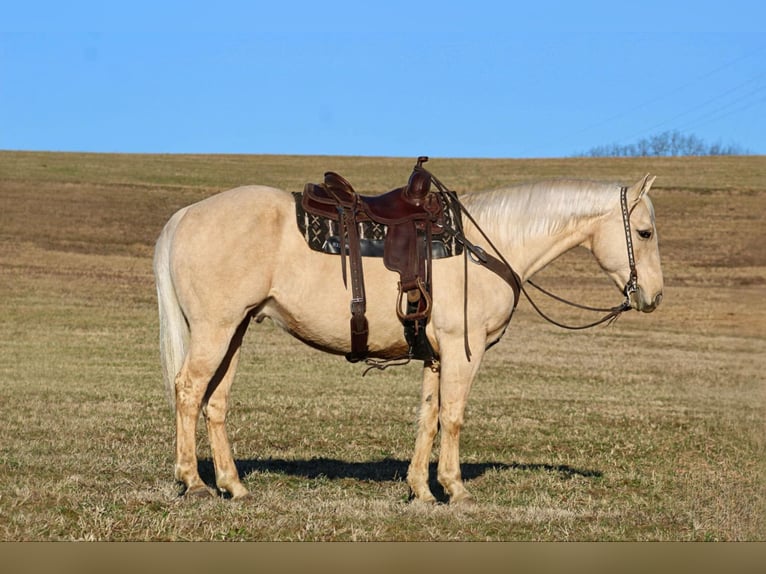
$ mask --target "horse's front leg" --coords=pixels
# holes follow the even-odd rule
[[[464,412],[471,386],[484,353],[484,339],[480,341],[471,341],[472,356],[470,362],[466,358],[462,341],[447,348],[443,345],[441,378],[440,379],[440,397],[439,420],[441,428],[440,449],[437,478],[449,496],[451,504],[475,502],[472,496],[466,489],[461,476],[459,452],[460,433],[464,422]]]
[[[426,365],[424,369],[424,376],[422,385],[421,402],[418,418],[418,427],[414,453],[409,466],[407,476],[407,481],[410,487],[412,495],[416,500],[430,503],[437,502],[429,488],[429,473],[428,469],[434,438],[438,430],[439,398],[439,372]]]

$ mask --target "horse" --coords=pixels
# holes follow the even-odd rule
[[[159,312],[161,361],[166,393],[175,413],[176,434],[174,475],[185,497],[225,495],[235,500],[251,495],[239,478],[225,426],[229,397],[245,332],[252,322],[259,323],[268,318],[292,336],[323,351],[344,356],[351,349],[348,329],[350,289],[343,284],[338,257],[310,250],[297,227],[293,194],[273,187],[249,185],[222,192],[178,210],[166,223],[155,245],[154,266]],[[663,286],[654,210],[648,192],[655,178],[647,174],[631,186],[576,180],[547,181],[495,190],[459,194],[459,199],[472,218],[464,224],[465,239],[488,250],[486,236],[523,283],[563,253],[577,246],[585,246],[626,298],[626,307],[649,313],[661,303]],[[436,476],[452,504],[475,502],[460,476],[459,441],[467,398],[485,351],[499,340],[508,326],[516,303],[512,286],[486,267],[455,257],[432,260],[432,313],[426,329],[428,339],[439,357],[438,369],[424,363],[415,443],[406,478],[413,501],[437,502],[429,487],[429,460],[436,435],[440,431],[440,452]],[[381,258],[364,258],[370,357],[389,359],[407,352],[401,324],[394,310],[398,276],[384,267]],[[196,429],[201,412],[207,426],[218,493],[204,483],[198,472]]]

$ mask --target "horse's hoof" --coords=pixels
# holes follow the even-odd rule
[[[420,497],[412,497],[409,503],[416,507],[432,507],[436,505],[438,501],[433,495],[428,496]]]
[[[198,485],[191,487],[187,488],[183,495],[186,499],[198,499],[211,498],[215,496],[208,487],[204,485]]]
[[[233,502],[244,502],[250,500],[254,498],[252,494],[248,491],[244,491],[243,493],[239,493],[235,495],[232,495],[231,500]]]
[[[421,490],[418,494],[410,487],[408,501],[413,504],[426,505],[434,505],[437,503],[437,499],[436,499],[428,488]]]
[[[476,505],[476,501],[471,494],[466,492],[460,495],[455,496],[450,499],[450,505],[453,506],[468,507],[472,507]]]

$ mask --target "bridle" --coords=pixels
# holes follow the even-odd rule
[[[626,240],[627,254],[630,272],[629,278],[623,290],[625,298],[621,305],[610,308],[593,307],[580,304],[567,300],[544,289],[529,279],[527,283],[546,295],[560,302],[579,309],[596,312],[603,312],[607,314],[595,321],[584,325],[568,325],[552,319],[541,310],[530,297],[526,290],[522,288],[523,293],[531,305],[539,315],[547,321],[559,327],[571,330],[581,330],[597,326],[603,323],[611,324],[624,312],[632,308],[630,298],[631,294],[638,291],[638,276],[636,267],[630,220],[630,210],[627,197],[628,187],[622,186],[620,192],[620,199],[623,224]]]
[[[459,200],[456,193],[448,189],[434,176],[429,172],[432,181],[446,200],[459,207],[460,211],[468,218],[497,256],[495,258],[479,246],[473,244],[465,238],[461,224],[455,232],[455,236],[465,247],[466,258],[470,257],[473,262],[483,265],[504,279],[513,288],[515,296],[511,317],[517,305],[519,292],[523,293],[535,311],[544,319],[554,325],[568,330],[581,330],[591,328],[604,323],[612,323],[624,312],[631,309],[630,296],[639,289],[630,221],[631,210],[628,204],[628,186],[622,186],[620,190],[620,202],[627,249],[627,254],[630,272],[629,278],[623,290],[626,299],[619,305],[609,308],[592,307],[570,301],[548,291],[528,279],[526,283],[555,300],[573,307],[589,311],[606,313],[602,318],[584,325],[569,325],[553,319],[541,310],[531,297],[515,271]],[[466,353],[470,360],[470,351],[466,342]],[[464,309],[464,314],[467,322],[467,309]],[[467,305],[467,293],[465,296],[465,305]]]

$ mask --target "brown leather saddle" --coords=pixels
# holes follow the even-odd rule
[[[365,315],[366,310],[361,243],[359,232],[359,223],[372,222],[386,226],[383,254],[385,267],[399,274],[399,292],[396,304],[396,313],[403,325],[409,348],[409,357],[433,363],[437,357],[425,335],[425,326],[431,314],[431,268],[433,237],[443,234],[445,203],[439,194],[431,191],[431,174],[421,166],[429,158],[420,156],[406,185],[378,196],[360,196],[345,178],[334,172],[326,172],[322,184],[306,183],[301,199],[301,205],[306,212],[338,222],[340,233],[340,250],[343,279],[347,285],[346,257],[348,256],[352,290],[351,311],[351,351],[345,358],[353,362],[368,358],[368,324]]]

